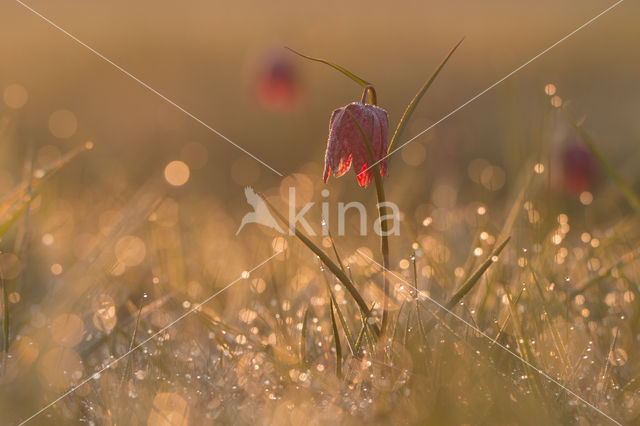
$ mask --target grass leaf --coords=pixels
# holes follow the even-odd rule
[[[319,62],[327,65],[337,70],[357,83],[363,87],[371,85],[371,83],[359,77],[345,68],[341,66],[327,60],[313,57],[305,55],[289,47],[284,46],[286,49],[292,52],[297,55],[309,60]]]
[[[568,353],[561,339],[560,334],[555,326],[552,316],[552,312],[543,293],[542,287],[538,280],[536,272],[530,267],[535,285],[538,295],[541,300],[545,319],[551,332],[551,337],[557,352],[558,352],[567,370],[571,369],[571,364],[568,357]]]
[[[342,351],[341,346],[340,339],[334,313],[334,303],[332,298],[330,304],[330,316],[333,333],[336,351],[336,375],[340,378],[342,375],[341,367],[342,355]]]
[[[449,309],[451,309],[456,306],[459,301],[474,287],[477,282],[486,271],[494,262],[493,258],[499,255],[510,240],[509,236],[491,252],[487,258],[465,282],[449,301],[445,306]]]
[[[330,297],[335,307],[337,314],[345,335],[351,354],[355,357],[357,354],[357,350],[347,323],[341,310],[336,301],[335,296],[328,282],[327,281],[328,292],[329,290]]]
[[[407,107],[400,120],[396,128],[392,138],[389,144],[388,152],[391,152],[395,143],[402,133],[419,102],[435,80],[438,75],[455,51],[460,45],[464,39],[463,38],[454,46],[432,74],[430,77],[416,94]]]
[[[303,364],[306,363],[306,344],[307,328],[309,312],[309,307],[306,308],[303,319],[299,347],[300,359]]]
[[[316,254],[325,265],[347,289],[367,318],[371,316],[371,312],[362,296],[358,291],[342,269],[337,265],[316,245],[300,231],[297,228],[290,226],[286,218],[279,213],[263,194],[259,194],[265,203],[280,221],[288,227],[294,232],[295,236],[315,254]],[[375,325],[372,326],[375,334],[379,335],[379,331]]]
[[[471,290],[486,271],[494,262],[493,258],[499,255],[510,240],[510,237],[508,237],[492,251],[486,259],[464,283],[460,288],[444,306],[448,310],[453,309],[466,294]],[[427,333],[435,325],[436,319],[432,318],[425,327]]]
[[[41,169],[42,175],[32,178],[30,182],[24,182],[13,189],[0,201],[0,238],[4,235],[21,215],[25,212],[33,200],[39,195],[43,188],[43,184],[70,162],[78,154],[92,148],[90,146],[84,145],[75,148],[66,153],[61,159],[51,165]]]

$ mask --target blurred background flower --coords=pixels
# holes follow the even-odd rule
[[[263,54],[255,72],[254,93],[261,106],[268,110],[291,110],[300,107],[303,101],[302,85],[300,80],[299,71],[292,55],[282,49],[277,50],[272,49]]]

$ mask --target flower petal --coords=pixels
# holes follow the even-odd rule
[[[386,175],[387,162],[385,157],[388,145],[388,116],[385,110],[376,106],[354,102],[344,107],[334,110],[330,119],[330,128],[327,149],[325,155],[325,167],[322,179],[326,182],[330,173],[333,172],[334,176],[339,177],[348,171],[352,163],[360,186],[367,187],[373,178],[373,170],[368,169],[372,163],[366,144],[362,137],[360,130],[354,120],[358,123],[369,142],[376,161],[380,160],[380,168],[382,176]]]

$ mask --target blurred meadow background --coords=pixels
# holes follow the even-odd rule
[[[306,219],[320,230],[320,203],[328,201],[333,216],[338,202],[360,201],[368,207],[368,230],[376,217],[375,191],[358,187],[352,172],[323,184],[322,171],[331,111],[361,98],[362,89],[333,69],[291,54],[284,46],[336,62],[374,84],[393,131],[409,101],[459,39],[466,38],[425,95],[398,143],[402,144],[612,4],[604,1],[539,2],[314,2],[48,2],[34,0],[27,5],[283,174],[278,176],[21,5],[7,0],[0,8],[0,244],[1,315],[0,423],[17,425],[72,388],[72,392],[29,421],[34,424],[316,424],[339,423],[524,424],[638,424],[640,420],[640,277],[639,248],[640,74],[638,2],[626,1],[390,157],[386,195],[401,208],[401,235],[391,237],[391,315],[387,347],[377,346],[371,325],[379,323],[382,279],[380,267],[357,251],[381,262],[377,235],[359,236],[357,213],[347,215],[347,235],[337,236],[335,216],[328,223],[335,237],[311,239],[346,270],[375,316],[366,321],[348,291],[299,240],[254,224],[235,234],[248,207],[243,189],[250,185],[286,214],[288,187],[296,187],[297,203],[316,202]],[[429,298],[445,304],[467,282],[471,288],[452,307],[459,319],[440,310]],[[240,281],[165,331],[160,330],[239,277]],[[473,272],[499,254],[486,271],[475,278]],[[512,238],[500,254],[494,250],[507,237]],[[283,252],[253,272],[248,272],[279,251]],[[122,360],[117,360],[150,337],[154,337]]]

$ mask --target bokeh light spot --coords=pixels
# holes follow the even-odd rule
[[[74,135],[77,129],[77,120],[75,116],[71,111],[65,110],[58,110],[53,112],[49,118],[49,131],[56,137],[62,139],[68,138]]]
[[[556,86],[553,84],[547,84],[545,87],[545,94],[549,95],[547,96],[551,96],[555,95],[556,91]]]
[[[188,165],[182,161],[176,160],[171,162],[165,167],[164,174],[165,178],[170,185],[175,186],[181,186],[185,184],[189,179],[190,175],[190,170]]]
[[[12,84],[6,87],[3,94],[3,98],[6,105],[11,108],[16,109],[20,109],[27,103],[28,99],[28,93],[26,89],[21,85],[16,83],[17,84]]]
[[[115,246],[115,254],[119,262],[127,267],[131,267],[139,265],[144,260],[146,253],[146,247],[144,242],[139,237],[128,235],[119,239]]]
[[[70,348],[78,344],[82,339],[84,331],[84,324],[81,318],[73,314],[62,314],[55,319],[51,327],[51,333],[53,341],[61,346]]]
[[[412,166],[418,166],[423,163],[426,157],[426,151],[423,144],[417,143],[407,145],[401,152],[401,155],[403,160],[407,165]]]
[[[57,390],[63,390],[78,382],[82,376],[83,368],[82,361],[79,355],[73,349],[58,347],[50,350],[42,356],[38,365],[40,373],[46,383],[50,385]]]
[[[554,107],[558,108],[562,106],[563,101],[561,97],[556,95],[551,98],[551,103]]]
[[[63,271],[63,269],[61,265],[57,263],[51,265],[50,270],[53,275],[60,275]]]
[[[186,401],[180,396],[174,393],[169,393],[164,392],[156,394],[154,398],[153,403],[153,407],[150,412],[147,424],[155,426],[161,425],[163,426],[188,424],[188,418],[189,408]]]

